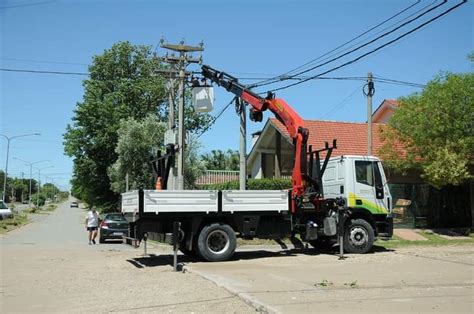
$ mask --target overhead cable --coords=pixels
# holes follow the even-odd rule
[[[410,9],[419,3],[421,1],[417,1],[417,2],[400,11],[394,15],[387,19],[374,26],[368,30],[358,35],[352,39],[327,52],[320,56],[300,66],[281,75],[257,83],[252,86],[253,87],[263,86],[271,84],[278,81],[284,77],[288,77],[290,73],[294,72],[301,69],[310,64],[315,62],[328,55],[336,51],[354,41],[393,19]],[[420,9],[423,10],[432,5],[436,0],[431,4]],[[300,73],[295,75],[302,74]]]
[[[356,58],[318,74],[310,77],[288,85],[271,90],[269,91],[273,92],[286,89],[306,82],[313,79],[332,72],[341,68],[347,66],[356,62],[367,56],[372,54],[394,43],[411,34],[429,24],[451,12],[467,2],[467,0],[463,0],[463,1],[441,13],[425,22],[410,30],[397,37],[374,49],[363,54]]]

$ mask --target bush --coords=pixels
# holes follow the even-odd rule
[[[54,211],[57,207],[57,205],[53,204],[49,204],[46,209],[48,211]]]
[[[247,179],[247,190],[283,190],[291,188],[291,179]],[[205,185],[200,188],[203,190],[238,190],[240,186],[238,181],[230,181],[230,182],[215,184]]]
[[[36,206],[36,205],[43,206],[45,203],[46,197],[47,196],[42,193],[39,194],[39,196],[37,192],[36,194],[32,195],[32,204]]]

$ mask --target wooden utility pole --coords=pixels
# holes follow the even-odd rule
[[[371,156],[372,154],[372,95],[373,97],[375,91],[374,87],[373,76],[371,72],[368,73],[367,84],[367,94],[366,92],[367,100],[367,114],[368,136],[368,155]]]
[[[174,71],[170,71],[178,74],[179,84],[179,93],[178,116],[178,152],[177,161],[178,159],[177,168],[177,190],[184,190],[184,157],[185,135],[184,116],[185,94],[185,86],[187,73],[186,70],[187,65],[194,63],[202,63],[202,56],[199,58],[192,58],[189,53],[200,51],[204,51],[202,42],[198,47],[185,45],[183,40],[179,45],[171,44],[164,44],[162,40],[160,47],[166,49],[180,53],[178,57],[173,55],[160,58],[161,61],[172,63],[177,65],[177,69]],[[170,107],[174,105],[171,103]],[[173,116],[174,114],[174,107],[173,109]],[[171,126],[172,122],[169,123]]]

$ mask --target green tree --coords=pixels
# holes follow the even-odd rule
[[[382,131],[384,144],[379,153],[382,157],[391,167],[400,172],[415,168],[421,170],[423,177],[430,183],[437,187],[448,185],[458,185],[472,177],[471,169],[473,164],[474,146],[474,74],[452,74],[448,73],[438,76],[427,84],[426,88],[420,93],[399,99],[399,108],[394,113],[389,122],[389,127]]]
[[[111,183],[112,190],[117,193],[125,192],[125,178],[128,173],[129,180],[129,189],[151,188],[153,185],[154,177],[150,161],[157,155],[157,151],[163,146],[164,133],[166,129],[166,124],[157,120],[156,116],[152,114],[140,121],[133,118],[122,120],[121,125],[118,131],[119,136],[117,146],[115,150],[118,156],[117,160],[109,169],[109,176]]]
[[[51,199],[59,192],[59,188],[54,185],[55,184],[49,183],[47,183],[43,185],[41,189],[41,193],[45,195],[45,197]]]
[[[18,178],[16,178],[7,181],[11,181],[10,185],[14,191],[13,196],[15,196],[16,201],[22,201],[23,199],[27,199],[29,190],[28,187],[27,180]]]
[[[149,189],[154,188],[155,178],[150,161],[156,157],[158,150],[163,148],[164,133],[166,129],[166,124],[157,120],[154,115],[150,115],[143,120],[139,121],[132,118],[122,121],[119,131],[119,138],[116,150],[118,157],[117,161],[109,168],[109,177],[111,182],[112,190],[118,193],[125,191],[125,178],[128,173],[129,185],[129,189]],[[195,188],[195,180],[203,173],[204,167],[198,156],[199,145],[196,140],[191,139],[185,149],[185,188],[190,189]]]
[[[187,145],[185,149],[184,172],[184,183],[185,189],[196,189],[198,188],[195,183],[198,178],[203,175],[206,168],[204,163],[200,157],[199,154],[200,145],[196,138],[190,138]]]
[[[97,205],[103,208],[114,207],[118,201],[118,194],[112,190],[108,173],[110,166],[116,162],[118,157],[115,149],[118,141],[118,130],[122,119],[133,118],[137,120],[143,119],[151,113],[156,115],[159,120],[165,120],[167,116],[167,105],[164,85],[166,79],[156,74],[162,67],[157,58],[153,57],[152,48],[148,46],[134,46],[127,42],[119,42],[108,49],[101,55],[95,56],[92,63],[89,67],[90,78],[83,82],[84,90],[83,100],[77,104],[72,124],[68,125],[64,138],[65,153],[74,159],[73,177],[71,181],[73,195],[92,205]],[[193,112],[187,100],[187,111],[186,124],[188,131],[195,132],[205,128],[210,119],[208,115],[199,115]]]
[[[239,162],[240,158],[239,156],[239,152],[235,150],[228,149],[227,151],[217,150],[213,150],[209,153],[206,153],[201,156],[201,158],[204,163],[206,170],[239,170]]]

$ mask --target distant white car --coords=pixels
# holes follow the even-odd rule
[[[0,220],[13,217],[13,213],[11,209],[7,207],[5,203],[2,201],[0,201]]]

